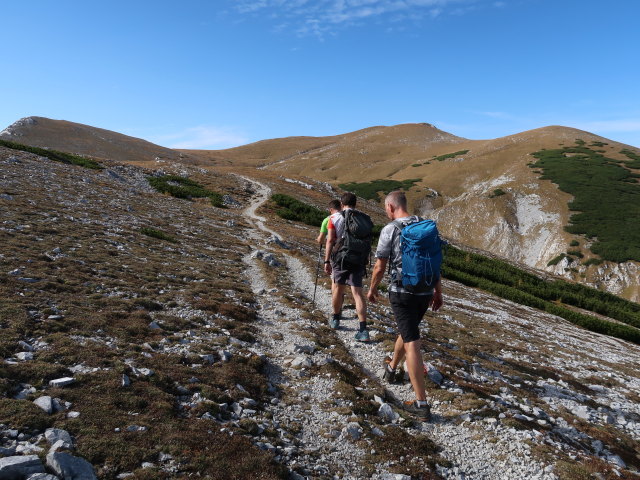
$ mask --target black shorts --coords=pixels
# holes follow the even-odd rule
[[[341,285],[347,285],[355,287],[362,288],[363,286],[363,279],[365,272],[365,268],[360,268],[355,271],[341,270],[339,265],[332,263],[332,279],[334,283]]]
[[[416,295],[408,293],[389,292],[389,297],[390,303],[396,320],[399,333],[405,343],[415,341],[420,338],[419,329],[419,325],[430,304],[432,295]]]

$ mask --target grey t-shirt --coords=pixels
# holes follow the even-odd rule
[[[388,259],[390,263],[391,275],[389,291],[400,293],[412,293],[407,291],[400,285],[398,285],[398,276],[402,270],[402,256],[400,248],[400,230],[397,226],[397,223],[402,223],[407,222],[412,223],[421,219],[416,216],[410,216],[397,219],[384,227],[381,231],[375,254],[376,258]],[[423,293],[416,293],[416,295],[431,295],[431,292],[425,292]]]

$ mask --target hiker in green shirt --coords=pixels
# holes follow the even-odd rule
[[[325,244],[326,236],[328,234],[328,230],[327,226],[331,215],[340,211],[341,209],[341,205],[339,200],[332,200],[329,204],[329,209],[330,215],[325,218],[322,223],[319,234],[316,240],[319,245]]]

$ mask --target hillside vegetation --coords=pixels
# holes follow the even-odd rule
[[[568,232],[585,236],[592,241],[590,250],[604,259],[616,262],[624,262],[630,260],[640,261],[640,191],[640,173],[629,170],[636,164],[604,156],[602,150],[597,151],[580,143],[576,146],[550,150],[542,150],[531,154],[538,160],[530,167],[542,169],[543,175],[539,178],[550,180],[558,185],[560,189],[572,195],[574,199],[569,203],[569,210],[577,212],[570,216],[570,224],[565,227]]]
[[[102,165],[93,159],[82,156],[54,150],[41,148],[25,145],[10,141],[0,139],[0,146],[1,146],[15,150],[33,153],[50,159],[54,161],[81,166],[87,168],[99,170],[103,169]]]
[[[483,289],[501,297],[518,303],[540,309],[561,317],[577,325],[592,331],[609,335],[640,344],[640,305],[591,288],[561,280],[546,281],[534,275],[501,261],[473,253],[463,251],[451,246],[447,250],[443,266],[443,277],[474,287]],[[622,325],[568,308],[566,306],[574,306],[586,311],[601,314],[620,321],[628,325]]]
[[[361,183],[355,182],[339,184],[339,187],[346,191],[354,192],[358,196],[370,200],[379,200],[381,194],[386,195],[392,191],[400,189],[407,190],[411,189],[415,183],[421,182],[421,179],[409,179],[400,181],[389,179],[380,179]]]

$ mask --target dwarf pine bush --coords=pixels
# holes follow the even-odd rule
[[[362,198],[370,200],[377,200],[379,193],[383,193],[385,195],[392,191],[402,189],[407,190],[414,186],[414,184],[421,181],[421,179],[409,179],[401,181],[388,179],[381,179],[368,182],[359,183],[355,182],[339,184],[339,187],[347,191],[353,192],[353,193]]]
[[[105,169],[102,165],[90,158],[82,156],[59,151],[25,145],[5,140],[0,139],[0,146],[12,149],[31,153],[48,158],[51,160],[63,163],[77,165],[86,168],[98,170]]]
[[[315,207],[299,201],[296,199],[290,196],[282,194],[274,194],[271,198],[280,208],[275,212],[282,218],[294,221],[300,221],[308,225],[319,227],[327,214],[321,210]]]
[[[154,176],[148,177],[149,184],[155,189],[161,193],[166,193],[174,197],[186,199],[199,198],[209,198],[213,206],[221,208],[225,208],[222,195],[207,189],[196,182],[188,178],[175,175],[164,175],[162,176]]]
[[[577,146],[548,150],[541,150],[532,154],[537,160],[531,167],[542,169],[543,173],[540,179],[547,179],[557,184],[561,190],[570,194],[575,198],[568,204],[570,211],[575,212],[570,218],[570,224],[564,228],[569,232],[594,240],[590,247],[592,252],[606,260],[617,262],[623,262],[631,260],[640,261],[640,224],[637,220],[640,216],[640,185],[635,178],[635,173],[629,170],[629,163],[607,157],[581,144]]]

